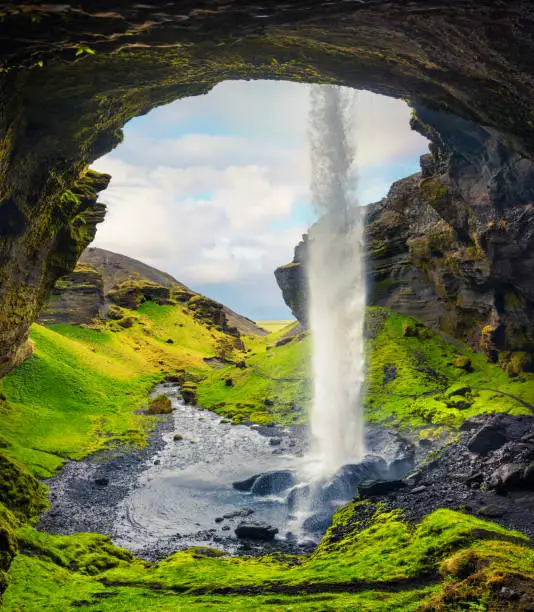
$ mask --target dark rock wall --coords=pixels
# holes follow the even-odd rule
[[[90,236],[80,231],[84,224],[91,226],[87,208],[81,211],[79,202],[70,196],[88,164],[114,147],[122,138],[120,128],[131,118],[180,97],[204,93],[221,80],[232,78],[271,78],[313,82],[336,82],[414,101],[419,105],[443,111],[489,128],[497,154],[503,144],[527,157],[534,155],[534,52],[534,6],[523,0],[505,2],[464,0],[395,0],[312,4],[298,0],[261,4],[232,0],[225,2],[201,0],[173,3],[151,0],[146,2],[77,0],[62,4],[25,0],[0,3],[0,376],[21,359],[28,331],[56,278],[70,271]],[[488,237],[488,253],[512,249],[497,234]],[[519,177],[530,172],[519,158],[506,166]],[[514,196],[514,181],[504,196]],[[457,141],[445,139],[454,152]],[[481,172],[475,163],[472,172]]]
[[[514,374],[517,369],[534,367],[534,224],[534,164],[506,147],[492,131],[443,114],[418,109],[411,124],[431,139],[431,154],[421,158],[422,173],[396,182],[384,200],[367,208],[366,240],[368,245],[369,301],[415,317],[487,354],[490,359],[499,361]],[[294,262],[278,269],[275,274],[287,303],[301,322],[305,322],[307,303],[306,270],[306,240],[313,240],[313,227],[309,236],[296,248]]]
[[[50,325],[62,323],[79,325],[89,323],[102,312],[104,305],[104,287],[102,274],[90,265],[78,265],[73,272],[60,278],[55,284],[48,302],[40,313],[37,322],[44,325]]]

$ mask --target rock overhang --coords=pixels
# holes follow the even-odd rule
[[[8,370],[21,356],[12,348],[21,344],[56,278],[73,268],[73,254],[80,252],[92,236],[81,231],[76,205],[64,196],[80,178],[89,164],[121,141],[121,128],[127,120],[175,99],[204,93],[222,80],[264,78],[341,84],[410,100],[419,108],[460,118],[440,127],[425,116],[425,124],[450,160],[476,134],[474,173],[483,171],[478,162],[488,151],[481,143],[491,139],[493,150],[514,150],[514,171],[521,178],[534,153],[534,63],[533,54],[534,8],[520,2],[413,0],[371,0],[355,3],[317,3],[312,8],[302,0],[289,0],[285,3],[219,2],[106,1],[79,0],[58,4],[25,1],[0,3],[1,113],[2,147],[0,153],[0,212],[20,221],[14,231],[6,230],[0,254],[0,373]],[[14,293],[23,286],[26,306],[21,310]],[[513,186],[500,196],[513,200],[518,190]],[[76,226],[76,247],[59,238],[72,235]],[[497,156],[497,172],[504,156]]]

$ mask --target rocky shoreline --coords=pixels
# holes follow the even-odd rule
[[[43,531],[63,535],[68,535],[78,532],[94,532],[106,535],[111,535],[116,508],[129,492],[138,475],[146,469],[146,463],[165,446],[164,434],[172,432],[173,424],[171,415],[164,415],[158,420],[144,447],[126,447],[98,452],[79,461],[68,461],[59,473],[46,481],[49,491],[50,510],[42,516],[37,528]]]

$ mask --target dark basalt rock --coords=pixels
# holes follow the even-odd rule
[[[487,517],[510,529],[517,529],[534,538],[534,524],[532,520],[532,509],[534,505],[534,483],[532,479],[534,462],[534,445],[528,442],[534,431],[534,416],[482,415],[471,418],[457,439],[441,447],[437,458],[416,468],[413,480],[416,486],[406,486],[385,494],[374,494],[385,510],[401,508],[407,521],[416,523],[434,510],[445,507]],[[494,428],[505,441],[499,448],[480,454],[472,452],[469,448],[471,440],[480,433],[483,438],[488,428]],[[363,497],[372,497],[365,493]]]
[[[483,427],[473,435],[467,444],[467,448],[472,452],[482,455],[486,455],[491,451],[498,449],[505,444],[506,440],[502,427],[498,425],[490,425]]]
[[[312,533],[323,533],[327,530],[331,523],[333,514],[326,512],[320,512],[322,513],[317,513],[310,516],[303,521],[302,528],[306,531]]]
[[[408,486],[406,482],[402,480],[379,480],[375,481],[365,481],[358,486],[358,493],[359,497],[363,498],[378,497],[386,495],[404,488]]]
[[[264,522],[241,522],[235,530],[236,536],[241,539],[246,539],[258,541],[268,541],[273,540],[278,531],[279,530]]]
[[[268,495],[281,493],[296,484],[295,478],[292,472],[288,470],[282,470],[280,471],[274,471],[261,474],[254,482],[250,490],[253,495]]]
[[[244,491],[250,491],[250,490],[255,482],[262,474],[256,474],[242,481],[237,481],[232,483],[233,488],[237,490]]]

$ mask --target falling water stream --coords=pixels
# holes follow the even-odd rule
[[[333,86],[314,86],[311,91],[310,128],[309,132],[312,168],[311,185],[314,205],[321,218],[310,232],[308,247],[309,322],[312,330],[313,350],[313,373],[314,397],[310,416],[312,437],[314,441],[312,463],[317,476],[329,476],[342,465],[360,460],[365,453],[361,398],[364,369],[363,325],[366,299],[366,288],[363,255],[363,210],[358,207],[355,193],[356,175],[353,169],[354,152],[353,125],[356,92]]]

